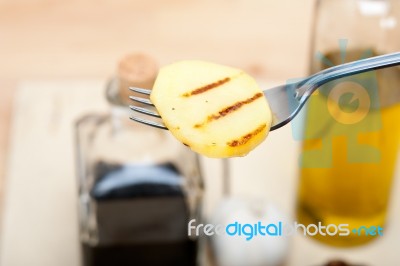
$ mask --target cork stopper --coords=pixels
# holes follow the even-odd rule
[[[127,55],[121,59],[118,65],[117,71],[117,75],[119,83],[119,95],[123,102],[129,103],[129,95],[138,96],[144,96],[142,95],[138,95],[128,89],[132,86],[136,87],[150,89],[153,87],[158,71],[158,67],[157,63],[154,58],[148,55],[141,53],[133,53]]]

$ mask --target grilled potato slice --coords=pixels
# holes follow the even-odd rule
[[[269,106],[261,90],[256,83],[254,79],[239,69],[229,67],[201,61],[181,61],[161,68],[156,79],[150,98],[157,109],[167,127],[175,137],[194,151],[209,157],[224,158],[245,155],[262,142],[266,137],[271,126],[272,116]]]

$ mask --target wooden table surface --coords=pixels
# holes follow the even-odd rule
[[[285,79],[304,74],[307,66],[312,14],[314,0],[297,1],[293,0],[167,0],[118,0],[29,0],[0,0],[0,78],[17,79],[71,77],[75,78],[102,77],[114,72],[116,60],[126,53],[139,50],[152,54],[163,64],[181,59],[204,59],[241,67],[256,73]]]

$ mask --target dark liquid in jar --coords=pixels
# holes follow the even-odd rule
[[[85,266],[124,266],[128,265],[149,266],[186,266],[195,265],[196,255],[196,247],[197,243],[195,241],[187,240],[186,242],[165,244],[163,243],[154,243],[147,245],[119,245],[93,247],[85,244],[82,245],[83,258]]]
[[[187,226],[189,215],[182,188],[183,178],[175,166],[170,163],[155,165],[115,165],[99,162],[95,168],[96,181],[91,190],[91,197],[94,202],[97,226],[98,244],[94,245],[82,243],[83,266],[92,266],[113,265],[117,266],[134,265],[154,266],[163,265],[195,265],[197,242],[187,238]]]

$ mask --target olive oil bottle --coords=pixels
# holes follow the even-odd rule
[[[379,236],[376,230],[367,230],[382,228],[380,233],[384,232],[385,222],[400,139],[400,67],[393,67],[344,78],[327,84],[319,89],[317,93],[311,97],[310,101],[306,107],[303,134],[302,153],[300,163],[300,179],[297,206],[298,222],[308,225],[321,223],[326,226],[330,224],[346,224],[349,231],[348,236],[315,234],[315,238],[328,244],[339,246],[352,246],[365,243]],[[314,66],[313,72],[324,69],[326,62],[335,65],[355,60],[376,55],[371,49],[347,50],[346,52],[334,51],[324,54],[320,64]]]

